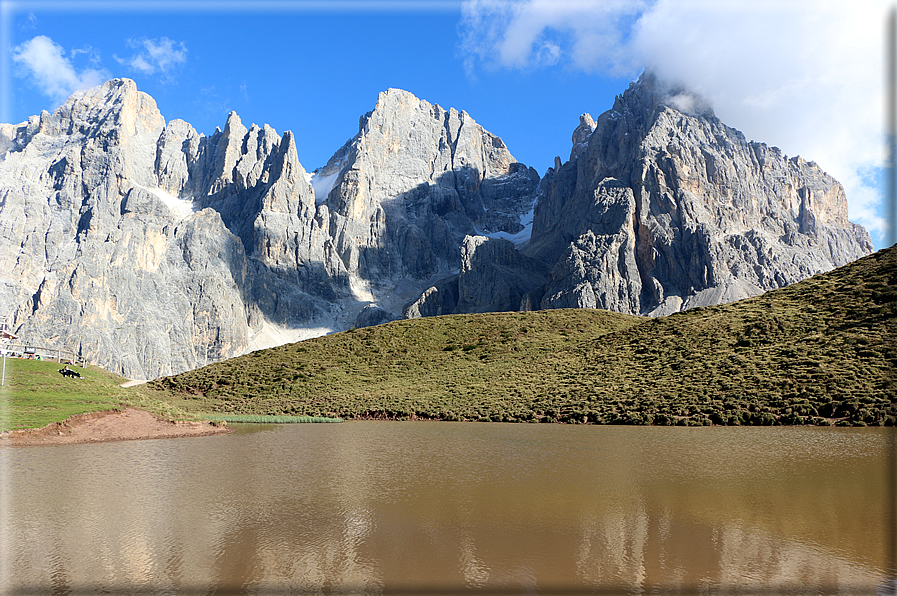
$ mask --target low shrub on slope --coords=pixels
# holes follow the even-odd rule
[[[342,333],[260,351],[153,382],[154,387],[170,389],[192,398],[184,401],[185,408],[218,412],[313,415],[337,415],[344,418],[413,416],[449,419],[522,416],[528,411],[526,405],[538,397],[535,383],[544,372],[545,362],[586,340],[642,322],[641,318],[602,311],[558,310],[541,312],[458,315],[400,321]]]

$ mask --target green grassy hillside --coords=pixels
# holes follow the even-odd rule
[[[152,386],[178,392],[185,397],[178,405],[196,411],[299,415],[388,418],[414,416],[450,419],[475,418],[502,412],[511,416],[523,405],[539,396],[532,391],[546,360],[583,342],[642,322],[640,318],[599,311],[560,310],[543,312],[464,315],[409,320],[327,336],[257,352],[157,381]]]
[[[650,424],[894,424],[897,415],[895,325],[897,310],[897,251],[889,248],[837,270],[752,299],[722,306],[698,309],[664,318],[648,319],[591,310],[565,310],[449,316],[396,322],[260,351],[151,383],[157,390],[173,393],[164,399],[188,411],[248,414],[278,414],[359,418],[430,418],[452,420],[533,421]]]
[[[0,431],[40,427],[67,419],[72,415],[107,410],[127,405],[136,406],[166,417],[182,417],[186,415],[162,400],[155,399],[161,394],[142,386],[127,388],[118,386],[127,380],[95,366],[72,367],[82,375],[81,379],[65,378],[57,372],[63,365],[57,362],[6,358],[6,385],[0,388]]]

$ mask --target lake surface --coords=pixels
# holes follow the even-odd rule
[[[348,422],[340,424],[243,425],[236,434],[210,437],[0,450],[0,587],[8,594],[138,593],[143,594],[281,594],[298,593],[449,594],[466,592],[514,594],[647,593],[713,594],[804,593],[876,593],[888,575],[888,429],[680,427],[617,427],[533,424],[410,422]]]

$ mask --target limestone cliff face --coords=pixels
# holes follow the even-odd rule
[[[5,126],[2,142],[5,153],[0,161],[2,220],[0,227],[0,256],[3,272],[1,304],[18,336],[34,344],[72,349],[99,365],[137,379],[193,368],[210,361],[238,354],[246,347],[249,320],[258,313],[243,298],[253,288],[248,276],[253,268],[238,238],[228,231],[218,211],[206,210],[195,213],[190,200],[177,200],[181,184],[165,159],[165,139],[172,136],[151,97],[139,92],[132,81],[118,79],[72,97],[52,115],[46,112],[17,127]],[[194,133],[193,140],[198,151],[206,145]]]
[[[654,315],[746,297],[840,266],[872,250],[867,233],[848,221],[843,188],[811,162],[787,157],[724,126],[696,97],[666,88],[646,74],[596,120],[585,114],[574,132],[570,160],[556,165],[543,177],[516,161],[500,139],[479,126],[466,112],[442,108],[394,88],[380,94],[374,110],[361,118],[359,132],[310,176],[298,161],[294,138],[265,126],[245,126],[234,112],[212,136],[204,136],[179,119],[166,123],[153,100],[125,78],[74,95],[52,114],[45,112],[18,125],[0,124],[0,310],[17,335],[31,344],[75,350],[90,361],[131,378],[149,378],[183,371],[254,349],[357,325],[372,325],[397,318],[464,312],[569,307],[605,308],[622,312]]]
[[[572,307],[604,308],[625,313],[657,315],[749,297],[845,264],[873,250],[865,229],[848,221],[845,195],[841,185],[814,164],[799,157],[787,158],[776,148],[745,140],[741,133],[724,125],[698,97],[666,86],[647,73],[615,101],[614,107],[594,121],[586,114],[574,134],[571,159],[548,174],[535,212],[533,234],[527,253],[552,265],[551,281],[542,289],[541,308]]]
[[[526,310],[530,292],[545,285],[548,279],[548,268],[544,263],[526,256],[518,250],[513,243],[505,239],[480,236],[466,236],[461,246],[461,267],[458,274],[448,278],[424,291],[419,298],[407,306],[403,314],[407,318],[458,313],[476,313]]]
[[[66,347],[107,368],[137,379],[178,372],[245,352],[252,334],[264,321],[301,326],[328,312],[346,274],[338,258],[328,258],[326,236],[316,216],[315,198],[289,132],[282,139],[269,127],[245,127],[233,112],[222,130],[207,138],[179,119],[166,125],[153,100],[124,78],[73,96],[52,115],[46,112],[18,126],[5,125],[0,131],[2,212],[0,252],[4,274],[0,304],[20,336],[39,345]]]
[[[404,303],[426,287],[425,279],[449,274],[459,268],[461,240],[478,229],[517,231],[520,213],[531,206],[539,179],[535,171],[516,163],[499,138],[483,130],[465,112],[447,111],[394,89],[382,94],[374,111],[363,118],[361,130],[325,167],[338,176],[328,197],[316,197],[289,131],[281,138],[270,126],[246,126],[231,112],[223,129],[206,138],[180,119],[166,123],[151,97],[138,91],[132,80],[118,79],[74,96],[52,114],[45,112],[19,125],[0,124],[0,309],[18,335],[30,343],[73,350],[101,366],[136,379],[175,373],[278,342],[284,333],[313,328],[319,333],[398,318]],[[273,325],[280,330],[267,340],[263,331]]]

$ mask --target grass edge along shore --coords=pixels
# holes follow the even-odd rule
[[[81,375],[80,379],[62,377],[58,372],[60,364],[56,362],[7,358],[6,386],[0,387],[0,432],[38,428],[69,420],[82,414],[109,411],[119,411],[129,407],[141,409],[167,420],[203,420],[215,422],[306,423],[317,422],[341,422],[334,418],[299,416],[276,416],[203,414],[185,411],[160,398],[165,396],[142,385],[122,387],[126,379],[95,366],[74,367]]]
[[[83,414],[133,407],[143,409],[159,417],[174,420],[186,420],[194,417],[156,398],[157,393],[140,386],[125,388],[119,385],[127,380],[97,366],[71,367],[81,374],[81,378],[67,378],[56,372],[63,366],[57,362],[11,358],[6,359],[6,385],[0,387],[0,432],[22,429],[39,428]]]
[[[409,419],[606,424],[891,426],[897,423],[895,368],[897,364],[897,248],[885,249],[836,270],[745,300],[651,319],[587,309],[455,315],[398,321],[259,351],[149,383],[149,389],[158,391],[158,398],[185,411],[238,415],[283,415],[402,420]]]

